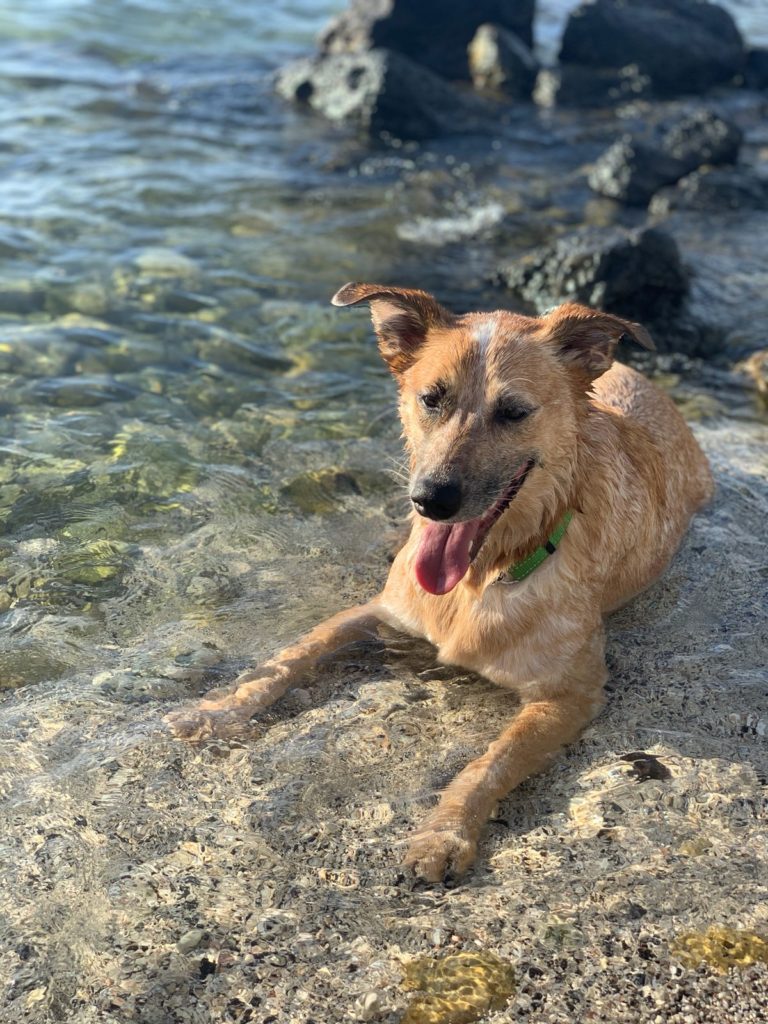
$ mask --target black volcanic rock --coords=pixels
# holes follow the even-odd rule
[[[675,183],[685,172],[681,163],[652,146],[634,139],[630,136],[626,136],[616,142],[598,159],[588,177],[589,184],[593,191],[626,204],[643,206],[647,204],[652,195],[664,186]]]
[[[648,211],[654,215],[665,215],[676,210],[718,213],[727,213],[736,210],[768,210],[768,180],[748,168],[738,167],[708,168],[696,171],[681,179],[675,187],[663,189],[652,198]]]
[[[748,51],[744,76],[744,83],[748,88],[761,90],[768,89],[768,49],[764,48],[755,48]]]
[[[616,68],[635,63],[650,78],[656,92],[667,96],[701,92],[717,84],[729,82],[744,70],[745,54],[742,38],[730,14],[717,5],[700,0],[594,0],[580,4],[571,14],[566,26],[560,54],[560,61],[600,68]]]
[[[739,128],[710,111],[700,110],[659,128],[653,136],[641,139],[627,135],[616,142],[597,160],[588,178],[590,187],[597,193],[630,205],[645,205],[659,189],[672,184],[702,165],[717,165],[735,163],[743,137]]]
[[[332,121],[351,123],[370,138],[389,135],[406,140],[424,139],[453,133],[480,130],[492,126],[497,107],[468,91],[463,91],[399,54],[383,50],[354,55],[348,54],[301,60],[280,70],[275,79],[276,91],[286,99],[317,112]]]
[[[484,24],[479,27],[468,48],[470,73],[476,89],[504,95],[516,99],[530,99],[539,66],[530,49],[514,34],[496,25]]]
[[[700,110],[662,126],[658,143],[664,153],[681,162],[689,171],[702,164],[719,165],[737,162],[740,147],[743,140],[743,133],[738,126],[707,109]]]
[[[680,312],[688,291],[688,280],[674,238],[659,229],[643,228],[637,230],[584,228],[561,238],[552,244],[535,250],[516,262],[500,268],[495,279],[541,312],[554,305],[567,301],[576,301],[651,325],[666,319],[674,319]]]
[[[467,48],[479,26],[485,23],[492,23],[515,34],[527,46],[532,46],[533,0],[395,0],[353,0],[348,9],[340,14],[320,36],[321,52],[326,54],[355,53],[381,48],[401,53],[438,74],[451,79],[469,79]]]

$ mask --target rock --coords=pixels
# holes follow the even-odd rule
[[[205,937],[205,931],[199,928],[195,928],[185,933],[177,942],[177,948],[180,952],[185,954],[190,952],[198,947]]]
[[[678,316],[688,291],[688,282],[674,238],[660,230],[645,228],[628,231],[619,227],[609,230],[584,228],[557,240],[554,244],[535,250],[519,261],[500,269],[496,279],[531,305],[540,313],[552,306],[565,301],[577,301],[649,324]]]
[[[726,212],[743,209],[768,210],[768,180],[748,168],[706,168],[696,171],[680,180],[675,187],[663,189],[652,198],[649,208],[650,214],[663,216],[674,210],[685,210],[707,212]]]
[[[360,998],[358,1002],[358,1009],[359,1019],[366,1022],[381,1014],[381,996],[379,992],[374,991],[370,991]]]
[[[718,6],[701,0],[634,0],[630,3],[623,0],[593,0],[581,3],[571,14],[565,29],[560,55],[561,62],[604,68],[637,64],[641,71],[649,76],[657,93],[667,96],[701,92],[717,84],[729,82],[744,70],[745,54],[742,38],[730,14]]]
[[[743,135],[739,127],[707,109],[701,109],[670,124],[662,127],[659,143],[663,151],[671,157],[680,161],[686,167],[686,173],[703,164],[718,165],[737,162]]]
[[[478,29],[469,46],[468,54],[471,78],[476,88],[518,99],[529,99],[532,93],[539,65],[529,48],[514,34],[496,25],[484,24]]]
[[[755,48],[748,51],[746,59],[746,64],[744,74],[744,83],[746,87],[753,89],[768,89],[768,48]]]
[[[436,73],[448,78],[469,79],[467,48],[479,25],[492,23],[514,34],[528,46],[532,46],[532,31],[534,0],[475,0],[471,3],[463,2],[446,3],[441,0],[366,0],[352,0],[350,7],[335,19],[322,34],[319,42],[323,54],[360,53],[373,49],[384,48],[400,53]]]
[[[174,249],[161,247],[153,247],[145,249],[138,253],[135,259],[135,264],[139,271],[152,277],[187,278],[198,275],[199,269],[195,261]]]
[[[326,514],[341,508],[346,497],[359,496],[362,492],[358,483],[350,472],[329,468],[307,471],[286,484],[281,491],[284,496],[304,512],[310,514]]]
[[[597,193],[630,205],[645,205],[657,190],[673,183],[703,164],[715,165],[736,162],[742,139],[742,132],[736,125],[707,110],[699,110],[676,121],[659,127],[653,135],[642,139],[627,135],[616,142],[599,158],[588,178],[590,187]]]
[[[465,94],[449,83],[403,56],[391,51],[378,50],[357,55],[343,54],[317,59],[301,60],[281,70],[276,79],[277,92],[285,98],[311,108],[332,121],[352,123],[372,138],[387,134],[403,139],[423,139],[451,133],[477,130],[493,109],[488,102],[470,94]]]
[[[612,105],[620,102],[649,97],[653,92],[650,78],[640,72],[636,64],[617,69],[596,69],[574,64],[563,64],[556,68],[543,69],[539,73],[534,90],[534,101],[542,107],[583,107]]]
[[[762,399],[768,402],[768,349],[764,349],[755,352],[735,367],[736,370],[748,376],[752,381]]]
[[[616,142],[598,159],[588,177],[589,187],[599,194],[630,205],[644,206],[655,192],[664,186],[676,182],[683,172],[679,161],[674,159],[652,146],[634,139],[628,134]]]

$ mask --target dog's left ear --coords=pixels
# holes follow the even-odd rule
[[[547,338],[555,347],[561,360],[572,366],[583,374],[591,381],[606,372],[612,364],[619,341],[629,339],[649,350],[655,351],[655,346],[647,330],[639,324],[574,303],[560,306],[542,318]]]
[[[361,283],[348,283],[335,294],[330,302],[337,306],[350,306],[365,301],[369,301],[374,329],[378,339],[380,352],[394,374],[401,373],[415,361],[418,350],[430,329],[449,326],[454,318],[449,312],[439,305],[431,294],[418,290]]]

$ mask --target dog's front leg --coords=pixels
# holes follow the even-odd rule
[[[419,877],[432,882],[463,874],[474,861],[481,832],[497,803],[526,778],[546,768],[560,748],[575,739],[602,707],[602,688],[607,676],[603,652],[603,637],[600,629],[583,647],[563,677],[542,682],[509,725],[483,755],[469,764],[444,791],[438,805],[411,839],[405,862]]]
[[[166,719],[175,735],[182,738],[198,741],[214,736],[234,736],[243,731],[252,715],[268,707],[299,682],[321,657],[331,654],[343,646],[374,634],[381,619],[381,611],[378,602],[374,601],[341,612],[318,625],[295,644],[283,650],[260,666],[246,671],[237,678],[234,692],[215,699],[205,699],[193,708],[170,713]]]

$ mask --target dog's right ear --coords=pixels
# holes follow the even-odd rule
[[[365,301],[370,303],[371,315],[381,354],[393,373],[400,374],[414,362],[419,348],[424,341],[430,329],[450,326],[454,318],[448,311],[442,308],[430,294],[419,290],[360,283],[348,283],[335,294],[330,302],[337,306],[350,306]]]

